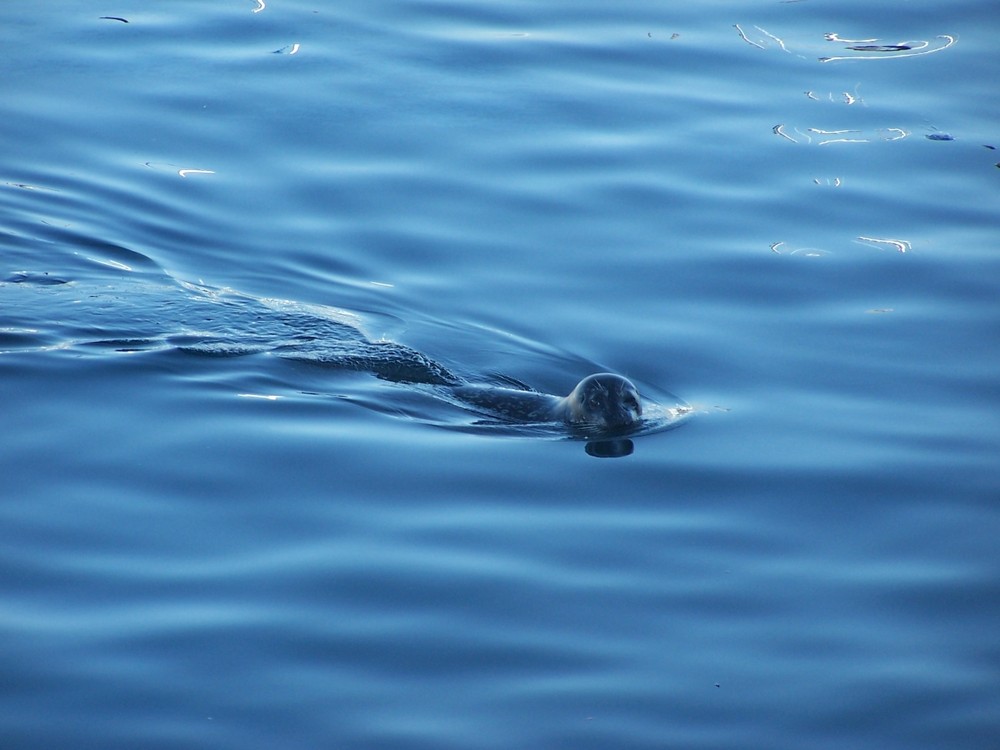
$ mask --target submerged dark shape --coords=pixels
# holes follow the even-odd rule
[[[891,45],[861,44],[862,45],[849,46],[845,48],[853,51],[876,52],[895,52],[911,50],[911,46],[903,44]]]

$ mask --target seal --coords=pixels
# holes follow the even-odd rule
[[[637,388],[627,379],[613,373],[597,373],[582,379],[567,396],[561,397],[530,391],[509,388],[468,385],[457,386],[451,389],[455,398],[495,418],[521,423],[561,422],[573,427],[596,429],[603,431],[619,431],[633,428],[641,422],[642,408]]]
[[[178,280],[164,273],[162,277],[120,275],[86,282],[54,274],[21,271],[0,279],[0,289],[8,284],[49,287],[51,291],[39,322],[29,326],[22,314],[18,330],[45,329],[61,318],[74,321],[71,335],[80,336],[79,343],[130,352],[175,348],[193,354],[227,357],[265,353],[304,364],[368,373],[380,379],[403,385],[428,386],[422,390],[493,422],[521,425],[562,424],[581,436],[620,435],[642,425],[643,410],[637,388],[623,376],[604,372],[584,377],[566,397],[541,393],[513,378],[494,374],[489,382],[468,379],[426,355],[403,344],[382,339],[371,340],[362,329],[360,315],[344,310],[277,299],[259,298],[232,290]],[[67,306],[64,312],[52,313],[60,303]],[[128,255],[122,255],[131,265],[137,262]]]

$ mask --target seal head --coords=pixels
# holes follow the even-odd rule
[[[567,397],[561,400],[557,408],[559,415],[567,422],[574,425],[591,426],[603,429],[620,430],[634,427],[641,421],[642,407],[637,389],[629,380],[619,375],[608,373],[598,373],[587,377],[580,382]]]

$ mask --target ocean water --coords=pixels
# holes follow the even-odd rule
[[[0,474],[0,745],[4,748],[311,748],[505,750],[509,748],[995,748],[1000,738],[1000,241],[1000,16],[985,2],[572,2],[207,0],[42,1],[0,5],[3,56],[0,131]],[[589,372],[616,371],[635,381],[651,414],[671,415],[609,456],[567,430],[491,425],[434,387],[309,355],[337,343],[339,355],[370,342],[402,347],[466,379],[564,394]]]

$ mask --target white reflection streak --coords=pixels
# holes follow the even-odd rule
[[[772,129],[774,133],[796,144],[798,141],[790,136],[783,132],[784,124],[778,124]]]
[[[277,395],[256,394],[250,393],[240,393],[236,395],[239,397],[246,398],[262,399],[265,400],[274,401],[279,400],[281,397]]]
[[[818,146],[827,145],[835,143],[868,143],[870,139],[860,138],[832,138],[819,141]],[[838,130],[830,131],[814,128],[809,128],[809,132],[817,133],[823,135],[841,135],[851,133],[858,133],[861,131],[853,130]]]
[[[132,267],[114,260],[97,258],[89,256],[84,256],[87,260],[117,269],[130,272],[133,271]]]
[[[841,42],[850,44],[867,43],[873,43],[879,41],[878,39],[849,39],[841,38],[835,33],[828,33],[824,35],[827,41]]]
[[[256,0],[258,6],[251,12],[258,13],[264,10],[266,6],[265,5],[264,0]]]
[[[823,63],[842,60],[859,60],[894,59],[926,55],[945,50],[954,44],[958,38],[951,35],[938,35],[935,39],[945,39],[946,43],[940,47],[928,50],[930,43],[922,40],[915,42],[899,42],[899,46],[919,45],[907,51],[903,51],[898,54],[894,53],[886,54],[841,56],[823,57],[818,58],[819,62]],[[826,34],[827,41],[833,41],[853,43],[871,43],[878,42],[878,39],[853,40],[840,39],[836,34]]]
[[[888,133],[897,133],[899,135],[887,136],[883,139],[887,141],[892,141],[901,139],[906,138],[909,134],[909,132],[900,128],[887,128],[884,130]]]
[[[872,243],[882,244],[891,246],[901,253],[905,253],[911,250],[911,244],[907,241],[895,239],[883,239],[860,236],[856,240]]]
[[[759,26],[755,26],[756,29],[771,39],[775,41],[779,45],[781,49],[787,53],[789,52],[784,43],[781,39],[771,34]]]
[[[186,178],[190,174],[215,174],[215,172],[211,170],[195,169],[182,169],[178,171],[178,175],[183,178]]]
[[[764,49],[763,46],[750,40],[745,34],[739,24],[734,24],[734,27],[738,32],[741,38],[747,43],[751,45],[760,49]]]
[[[770,245],[770,249],[775,253],[780,255],[795,256],[814,258],[822,257],[829,254],[825,251],[818,248],[802,247],[786,251],[788,252],[779,249],[786,243],[782,242],[775,242]]]

